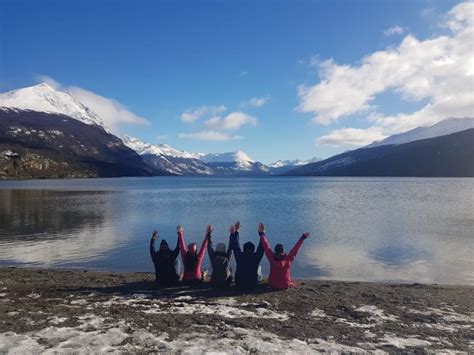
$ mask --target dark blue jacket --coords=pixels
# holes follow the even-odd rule
[[[157,241],[152,238],[150,242],[150,253],[152,260],[154,264],[155,270],[156,281],[164,285],[171,285],[176,284],[179,280],[179,276],[176,271],[177,259],[180,251],[178,243],[174,250],[160,251],[155,249],[155,243]]]
[[[241,250],[239,239],[239,234],[237,231],[230,239],[230,245],[235,256],[237,267],[235,275],[235,281],[238,287],[247,289],[255,288],[258,284],[258,268],[264,254],[264,250],[260,242],[256,251],[257,252],[245,252]]]

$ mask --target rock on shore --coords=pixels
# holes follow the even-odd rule
[[[226,290],[214,290],[207,284],[194,288],[183,287],[160,289],[154,285],[152,273],[119,273],[0,268],[0,353],[45,353],[136,352],[180,352],[184,353],[223,352],[235,353],[264,352],[304,353],[313,352],[444,352],[473,352],[472,327],[474,323],[473,303],[474,287],[463,286],[413,285],[303,280],[299,281],[297,288],[276,292],[270,290],[265,283],[253,292],[243,293],[233,287]]]

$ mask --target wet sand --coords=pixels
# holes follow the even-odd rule
[[[474,340],[472,328],[474,324],[474,287],[409,284],[392,284],[311,280],[297,280],[298,287],[284,291],[271,291],[265,282],[252,292],[243,293],[233,286],[225,290],[215,290],[207,283],[195,288],[183,287],[161,289],[154,284],[152,273],[123,273],[15,268],[0,268],[0,353],[60,352],[172,352],[199,353],[206,351],[237,353],[260,352],[300,353],[333,351],[338,352],[474,352]]]

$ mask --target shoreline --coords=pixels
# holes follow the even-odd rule
[[[182,286],[160,290],[153,281],[154,274],[146,272],[124,273],[102,271],[0,267],[0,352],[51,352],[154,351],[199,353],[205,351],[234,352],[312,352],[325,351],[348,352],[382,352],[418,351],[439,352],[474,352],[471,332],[474,322],[474,286],[379,283],[299,279],[297,288],[281,291],[271,291],[264,281],[256,290],[244,293],[232,286],[228,289],[215,290],[207,283],[193,288]]]

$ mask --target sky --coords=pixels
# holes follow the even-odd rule
[[[100,114],[114,133],[131,135],[151,143],[165,143],[182,150],[209,153],[242,149],[255,160],[268,163],[281,159],[324,158],[421,125],[428,125],[449,117],[474,116],[474,6],[473,2],[411,0],[361,1],[216,1],[83,1],[0,0],[0,93],[46,81],[60,90],[67,91]]]

